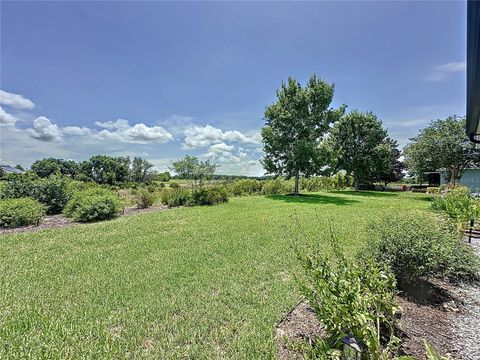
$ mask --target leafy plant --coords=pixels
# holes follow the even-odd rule
[[[341,340],[344,336],[351,336],[365,344],[368,349],[369,359],[383,359],[385,355],[396,349],[400,343],[396,335],[396,319],[395,314],[398,308],[394,301],[396,285],[395,277],[385,265],[377,265],[373,261],[359,262],[348,258],[341,252],[334,249],[334,257],[329,257],[319,252],[302,252],[297,249],[296,254],[303,268],[303,275],[296,277],[297,284],[318,318],[323,325],[328,337],[325,342],[340,350]],[[329,355],[317,348],[323,356]],[[333,234],[331,240],[335,240]],[[326,359],[330,357],[321,357]]]
[[[166,202],[168,206],[172,207],[176,207],[188,205],[191,200],[191,194],[188,190],[180,188],[176,189],[175,189],[169,193],[169,196]]]
[[[110,190],[99,188],[95,188],[75,193],[67,204],[64,210],[65,215],[72,218],[76,221],[85,222],[110,219],[118,215],[121,207],[121,202],[118,196]]]
[[[439,355],[424,339],[424,343],[426,350],[427,359],[430,360],[449,360],[448,357],[444,357]]]
[[[456,224],[459,230],[463,230],[470,220],[477,221],[480,216],[480,200],[474,198],[470,195],[470,191],[467,187],[461,186],[455,186],[453,187],[448,187],[441,196],[434,197],[432,204],[432,208],[435,210],[443,211],[444,214]]]
[[[154,204],[157,199],[157,197],[155,193],[151,191],[147,188],[142,188],[138,190],[137,190],[135,194],[134,195],[134,201],[138,208],[146,208],[150,207]]]
[[[478,276],[479,262],[478,258],[469,247],[461,242],[458,233],[447,223],[431,214],[423,212],[407,214],[397,217],[387,214],[370,224],[370,238],[366,251],[378,260],[387,264],[395,274],[398,279],[413,280],[423,277],[447,277],[453,279],[471,280]]]
[[[221,203],[228,202],[228,195],[224,187],[204,187],[203,188],[199,188],[193,191],[191,195],[191,199],[190,204],[193,205],[215,205]]]
[[[11,228],[39,223],[45,214],[45,207],[37,201],[30,198],[20,198],[16,199],[8,199],[0,200],[0,228]]]

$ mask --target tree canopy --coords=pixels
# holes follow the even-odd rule
[[[332,168],[336,171],[343,169],[353,176],[355,189],[358,190],[361,182],[370,183],[377,179],[383,174],[389,171],[390,163],[390,153],[391,145],[386,142],[387,132],[382,128],[382,124],[374,114],[370,112],[360,112],[355,110],[345,115],[333,126],[326,142],[326,147],[329,151],[330,155],[330,161]]]
[[[470,142],[465,133],[465,117],[451,116],[445,119],[433,121],[425,129],[421,130],[419,135],[411,139],[411,142],[405,147],[404,152],[405,160],[408,170],[419,179],[425,179],[425,173],[435,171],[443,171],[447,182],[455,183],[461,178],[466,168],[477,167],[480,165],[480,155],[474,144]]]
[[[265,155],[261,161],[267,173],[278,176],[295,177],[295,193],[298,194],[298,179],[301,174],[308,176],[318,173],[324,164],[320,143],[329,129],[331,124],[335,122],[344,111],[344,106],[337,110],[330,108],[334,93],[334,85],[325,82],[313,75],[304,88],[295,78],[289,78],[287,83],[283,83],[276,93],[278,99],[265,109],[265,125],[262,130],[262,135]]]
[[[197,157],[187,155],[185,158],[176,161],[172,163],[172,169],[176,174],[179,178],[191,180],[192,182],[192,187],[196,186],[199,184],[201,185],[203,181],[211,179],[215,172],[218,166],[216,164],[212,164],[209,160],[204,161],[200,161]]]

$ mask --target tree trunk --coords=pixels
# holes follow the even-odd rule
[[[294,194],[297,195],[299,194],[299,174],[298,172],[295,176],[295,183]]]
[[[357,177],[354,173],[354,191],[357,191],[355,192],[359,191],[359,182]]]

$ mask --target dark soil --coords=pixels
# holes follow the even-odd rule
[[[0,228],[0,234],[29,232],[52,228],[62,228],[83,223],[76,222],[62,215],[47,215],[39,225],[32,225],[23,227],[8,229]],[[161,211],[169,208],[165,205],[156,205],[149,208],[138,208],[134,207],[128,208],[124,208],[121,214],[119,214],[120,217],[127,216],[140,213]]]

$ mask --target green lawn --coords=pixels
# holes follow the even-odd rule
[[[211,207],[180,208],[161,212],[140,214],[105,222],[37,232],[0,236],[0,358],[28,357],[37,358],[190,358],[201,359],[234,358],[262,359],[276,357],[273,333],[274,324],[300,299],[290,275],[298,265],[289,248],[292,236],[287,236],[296,217],[306,232],[312,234],[331,225],[338,231],[340,241],[352,252],[364,242],[366,225],[379,214],[389,213],[396,217],[414,209],[425,209],[429,206],[425,196],[408,193],[371,193],[331,192],[297,198],[284,196],[232,198],[228,204]],[[307,241],[303,235],[295,241]]]

